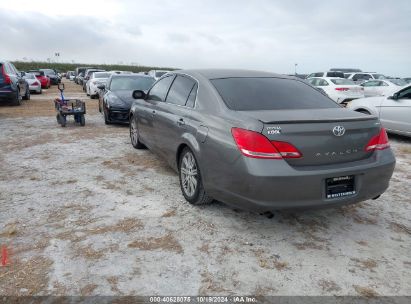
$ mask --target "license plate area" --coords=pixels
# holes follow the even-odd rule
[[[335,177],[326,179],[326,198],[329,199],[339,198],[344,197],[351,196],[356,194],[355,183],[355,176],[351,175],[352,176],[347,176]]]

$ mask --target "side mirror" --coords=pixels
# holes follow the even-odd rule
[[[144,91],[140,90],[135,90],[134,92],[133,90],[132,97],[135,99],[145,99],[146,97],[146,93]]]
[[[399,99],[399,93],[394,93],[393,95],[388,97],[388,99],[397,100]]]
[[[97,86],[98,89],[103,90],[105,89],[105,85],[103,84],[101,84]]]

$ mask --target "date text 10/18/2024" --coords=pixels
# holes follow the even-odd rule
[[[192,296],[194,297],[186,296],[172,296],[170,297],[164,296],[149,297],[149,302],[154,303],[256,303],[257,301],[256,297],[244,296]]]

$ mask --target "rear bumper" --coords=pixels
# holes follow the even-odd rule
[[[15,99],[16,97],[16,92],[10,89],[11,90],[8,90],[0,89],[0,100],[3,101],[10,101]]]
[[[42,88],[41,85],[29,85],[29,90],[32,92],[40,92]]]
[[[230,205],[244,209],[259,211],[270,211],[282,209],[322,207],[328,207],[347,204],[351,204],[374,198],[384,193],[387,188],[395,166],[395,158],[391,149],[375,152],[370,159],[349,164],[344,164],[306,169],[296,169],[290,166],[284,161],[254,159],[243,157],[237,161],[243,164],[236,164],[234,169],[225,180],[222,185],[214,185],[208,194]],[[336,177],[346,176],[351,175],[355,176],[355,195],[329,199],[326,198],[326,179]]]

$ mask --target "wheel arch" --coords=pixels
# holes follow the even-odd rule
[[[200,147],[198,142],[196,138],[191,134],[190,133],[186,133],[184,134],[183,134],[181,143],[179,144],[177,148],[175,157],[175,161],[172,165],[176,167],[178,170],[178,166],[181,154],[185,147],[189,148],[194,154],[196,158],[199,167],[200,165],[200,171],[201,169],[201,163],[199,160],[200,151]]]

